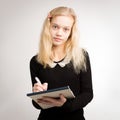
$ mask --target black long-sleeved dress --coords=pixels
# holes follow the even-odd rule
[[[73,99],[68,99],[66,103],[61,107],[54,107],[47,109],[42,109],[38,104],[33,101],[32,102],[35,108],[40,109],[40,114],[38,118],[38,120],[85,120],[84,116],[84,112],[83,108],[91,101],[93,97],[92,80],[91,71],[90,62],[88,54],[86,54],[87,71],[80,71],[80,73],[79,74],[75,73],[73,67],[72,62],[70,62],[64,66],[61,67],[60,63],[64,60],[58,61],[60,62],[55,63],[55,66],[51,68],[44,68],[42,64],[38,63],[36,59],[36,55],[31,58],[30,63],[30,71],[32,83],[32,87],[36,82],[35,77],[37,76],[41,81],[41,83],[47,82],[48,84],[48,89],[49,89],[66,86],[69,85],[76,97]]]

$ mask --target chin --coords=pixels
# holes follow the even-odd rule
[[[54,42],[53,45],[55,46],[59,46],[63,44],[63,43],[58,42]]]

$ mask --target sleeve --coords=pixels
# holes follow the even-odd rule
[[[35,77],[37,76],[38,78],[38,73],[39,69],[38,64],[36,58],[36,56],[32,57],[32,59],[30,61],[30,74],[31,76],[32,88],[36,82]],[[40,109],[42,108],[36,103],[36,102],[32,100],[32,103],[35,108]]]
[[[65,112],[75,111],[76,110],[81,109],[87,105],[93,98],[93,94],[92,81],[91,69],[89,56],[87,52],[86,55],[86,60],[87,70],[85,71],[81,71],[80,76],[79,74],[80,86],[81,90],[80,88],[80,94],[78,96],[77,95],[75,99],[67,100],[67,101],[60,109]]]

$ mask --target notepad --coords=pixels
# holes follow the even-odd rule
[[[50,89],[46,91],[36,92],[32,93],[28,93],[27,96],[34,100],[37,104],[39,104],[41,108],[45,109],[53,107],[53,106],[40,103],[37,103],[37,99],[39,99],[45,96],[56,98],[59,98],[60,94],[63,94],[66,98],[70,99],[75,98],[75,96],[69,86],[64,86],[66,87],[61,87],[53,89]]]

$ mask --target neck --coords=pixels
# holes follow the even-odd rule
[[[59,46],[55,47],[54,45],[53,49],[52,60],[55,61],[59,61],[65,57],[66,53],[64,47],[65,46]]]

